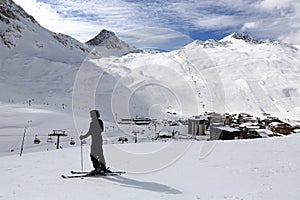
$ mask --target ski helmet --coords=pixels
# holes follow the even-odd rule
[[[98,110],[91,110],[90,113],[91,118],[99,118],[100,116],[100,114]]]

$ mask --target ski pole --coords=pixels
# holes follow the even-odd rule
[[[81,172],[83,172],[83,141],[81,141]]]
[[[81,172],[83,172],[83,144],[86,144],[86,141],[85,140],[81,140]]]

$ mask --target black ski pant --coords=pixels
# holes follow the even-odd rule
[[[100,162],[98,158],[92,154],[90,154],[90,157],[94,168],[96,169],[100,169],[104,171],[106,168],[105,164]]]

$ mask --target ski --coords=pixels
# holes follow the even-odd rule
[[[70,171],[71,174],[87,174],[90,173],[86,171],[80,172],[82,171]],[[112,172],[108,172],[104,174],[124,174],[127,172],[123,171],[114,171]]]
[[[73,175],[61,175],[61,177],[65,179],[74,178],[78,178],[93,177],[111,176],[116,176],[126,173],[124,172],[113,172],[103,173],[95,175],[87,174],[90,172],[81,172],[71,171],[71,174]]]
[[[61,175],[61,177],[65,179],[76,178],[81,178],[90,177],[86,174],[82,175]]]
[[[86,174],[90,172],[84,171],[70,171],[71,174]]]
[[[122,174],[118,173],[103,173],[105,174],[91,175],[87,174],[77,175],[61,175],[61,177],[65,179],[76,178],[80,178],[93,177],[97,177],[112,176],[117,176]]]

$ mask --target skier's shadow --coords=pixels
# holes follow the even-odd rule
[[[145,182],[132,179],[124,177],[125,176],[116,176],[112,177],[102,177],[110,181],[118,183],[123,187],[128,187],[138,189],[147,190],[151,191],[164,193],[171,194],[182,194],[182,192],[174,188],[159,183],[151,182]]]

